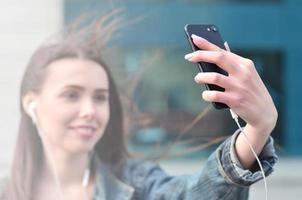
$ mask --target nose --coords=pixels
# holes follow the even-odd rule
[[[81,106],[80,115],[81,118],[84,118],[90,121],[91,120],[95,118],[96,110],[94,102],[91,100],[85,100],[82,104]]]

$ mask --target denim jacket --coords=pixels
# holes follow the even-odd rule
[[[141,160],[128,160],[123,168],[121,179],[116,178],[110,171],[109,166],[103,166],[99,168],[97,175],[97,180],[95,192],[93,200],[184,200],[247,200],[249,193],[249,186],[263,178],[257,163],[249,170],[243,169],[238,159],[234,150],[235,141],[240,132],[238,130],[234,135],[225,140],[209,157],[200,172],[192,175],[176,176],[170,176],[155,163]],[[270,137],[266,143],[262,151],[259,156],[261,162],[266,176],[272,173],[273,167],[277,160],[272,137]]]
[[[185,200],[248,200],[249,186],[263,178],[257,163],[249,170],[243,169],[238,159],[234,150],[234,145],[239,132],[238,130],[233,136],[227,139],[210,155],[202,169],[196,174],[180,176],[170,176],[155,163],[146,161],[129,159],[123,167],[121,178],[117,178],[111,171],[111,168],[105,164],[99,162],[97,166],[96,177],[96,183],[93,200]],[[262,151],[259,156],[261,162],[266,176],[272,173],[273,167],[277,160],[273,143],[271,136],[266,143]],[[0,182],[0,197],[5,184]]]

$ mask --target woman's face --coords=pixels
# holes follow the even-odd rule
[[[41,126],[44,133],[42,133],[45,140],[52,148],[57,148],[65,150],[71,153],[84,153],[92,150],[97,141],[102,137],[110,116],[109,105],[109,87],[108,78],[106,73],[102,66],[95,62],[90,60],[71,58],[58,60],[46,67],[46,77],[42,91],[38,97],[38,105],[36,111]]]

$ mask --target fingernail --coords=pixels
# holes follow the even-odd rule
[[[184,58],[187,60],[189,60],[193,57],[193,53],[188,53],[190,54],[186,54]]]
[[[194,34],[191,35],[191,36],[193,39],[194,40],[201,42],[205,40],[205,39],[201,37]]]
[[[194,81],[197,82],[198,82],[197,79],[197,74],[194,78]]]
[[[203,75],[199,75],[201,74],[201,72],[199,73],[194,77],[194,81],[198,83],[198,78]]]

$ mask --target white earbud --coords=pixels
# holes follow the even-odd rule
[[[32,101],[33,102],[30,102],[28,106],[28,110],[29,114],[32,119],[33,123],[36,124],[37,122],[37,120],[35,112],[36,107],[36,103]]]

